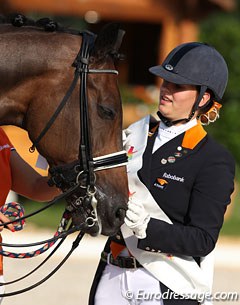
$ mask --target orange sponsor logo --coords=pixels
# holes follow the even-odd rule
[[[163,186],[164,185],[169,183],[164,179],[158,178],[157,178],[157,182],[161,185]]]

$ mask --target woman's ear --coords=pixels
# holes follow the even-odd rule
[[[207,104],[211,97],[211,94],[207,91],[206,91],[203,96],[199,104],[200,109],[201,108]]]

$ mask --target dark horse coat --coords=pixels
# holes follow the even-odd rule
[[[192,256],[200,265],[200,258],[210,253],[214,248],[221,228],[223,223],[224,214],[227,206],[230,202],[230,196],[233,190],[234,186],[235,163],[229,152],[223,147],[214,141],[204,130],[200,124],[199,124],[179,135],[162,146],[152,154],[152,150],[157,131],[149,138],[143,157],[143,165],[138,174],[140,179],[146,186],[158,204],[171,220],[173,225],[160,220],[151,218],[147,228],[147,238],[138,241],[138,248],[147,251],[160,251],[164,253],[171,253],[175,255],[183,255]],[[105,266],[105,262],[100,262],[96,273],[90,294],[89,305],[93,305],[95,292]],[[167,305],[178,305],[183,304],[194,305],[199,303],[193,300],[177,300],[170,299],[163,302]],[[104,250],[109,252],[109,247],[111,240],[120,243],[119,239],[114,238],[109,238]],[[165,292],[168,288],[161,283],[161,292]]]

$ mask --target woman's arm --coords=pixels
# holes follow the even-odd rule
[[[42,176],[33,169],[28,163],[24,161],[16,151],[12,151],[11,154],[10,160],[12,179],[12,190],[19,194],[36,201],[50,201],[62,192],[54,186],[50,187],[47,183],[49,178]]]

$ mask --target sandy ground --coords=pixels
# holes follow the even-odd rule
[[[2,305],[43,305],[47,304],[56,305],[87,305],[88,294],[98,261],[99,256],[106,239],[105,237],[92,238],[87,235],[73,254],[58,272],[49,280],[40,286],[28,292],[15,296],[8,297],[3,300]],[[240,295],[240,239],[229,240],[221,238],[216,249],[215,260],[215,269],[214,292],[236,292]],[[6,292],[22,289],[31,285],[40,280],[52,270],[63,258],[71,247],[73,237],[70,237],[61,247],[51,260],[33,275],[19,283],[7,286]],[[33,259],[17,259],[5,258],[5,277],[6,281],[12,280],[25,274],[31,270],[41,262],[46,257],[46,253]],[[38,230],[33,232],[31,228],[23,230],[26,232],[13,233],[9,232],[4,233],[4,239],[11,243],[23,243],[46,239],[52,236],[52,232]],[[213,304],[220,305],[226,304],[233,305],[240,305],[240,296],[238,301],[217,301]]]

